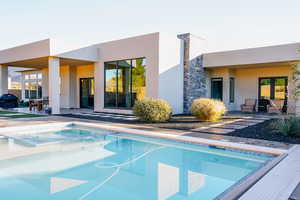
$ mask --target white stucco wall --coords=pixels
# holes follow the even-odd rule
[[[172,106],[173,110],[173,114],[178,114],[183,112],[183,68],[180,63],[180,41],[177,37],[177,35],[173,35],[162,33],[160,33],[159,38],[159,97],[165,100]]]
[[[137,58],[146,57],[146,96],[151,97],[158,98],[158,77],[159,55],[159,33],[153,33],[134,37],[103,43],[96,45],[99,49],[99,59],[100,61],[95,64],[95,75],[94,73],[95,81],[95,111],[102,111],[122,113],[131,113],[131,110],[109,109],[104,109],[104,62]]]
[[[203,54],[206,53],[207,49],[207,43],[206,39],[205,39],[200,36],[195,35],[191,34],[190,35],[190,53],[189,51],[190,60]]]

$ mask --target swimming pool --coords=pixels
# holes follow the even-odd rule
[[[271,161],[276,156],[267,154],[236,150],[209,145],[196,145],[142,136],[138,136],[120,132],[75,125],[69,125],[50,130],[39,130],[34,133],[19,134],[1,139],[0,145],[6,145],[11,148],[15,146],[24,147],[28,153],[17,157],[0,160],[0,187],[1,199],[20,199],[24,200],[43,199],[65,200],[70,199],[91,200],[95,199],[114,200],[155,200],[190,200],[194,199],[211,200],[219,197],[240,182]]]

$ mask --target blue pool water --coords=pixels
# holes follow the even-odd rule
[[[90,129],[77,126],[72,126],[67,129],[24,137],[23,139],[30,143],[44,143],[51,138],[51,142],[59,140],[65,148],[60,150],[53,150],[51,143],[47,146],[48,150],[29,155],[7,160],[0,161],[0,199],[7,200],[71,200],[75,199],[84,200],[179,200],[212,200],[245,177],[258,169],[274,157],[268,155],[223,149],[213,147],[185,144],[150,138],[131,136],[127,134],[117,133],[102,130]],[[37,146],[32,149],[40,148]]]

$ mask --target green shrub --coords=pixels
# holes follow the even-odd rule
[[[134,106],[133,107],[133,114],[138,117],[141,121],[154,122],[163,122],[169,120],[172,114],[172,109],[170,105],[164,100],[158,99],[148,98],[147,98],[140,100],[136,101]]]
[[[272,128],[278,131],[285,136],[300,136],[300,117],[296,116],[290,116],[288,117],[284,117],[280,119],[274,121],[271,125]]]
[[[227,111],[227,110],[223,102],[222,101],[206,98],[200,98],[194,100],[191,106],[191,112],[195,117],[201,121],[216,121],[220,119]]]

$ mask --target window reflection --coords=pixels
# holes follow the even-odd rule
[[[42,97],[42,73],[40,72],[36,72],[32,73],[26,74],[24,76],[25,94],[25,98],[28,99],[41,99]]]
[[[285,79],[283,78],[277,78],[279,79],[275,79],[275,83],[274,94],[275,99],[281,100],[285,99],[285,90],[286,88],[285,83]]]
[[[259,84],[260,82],[260,99],[265,99],[272,100],[274,99],[279,100],[283,100],[286,98],[287,82],[287,77],[277,78],[278,77],[273,77],[271,78],[261,78]]]
[[[146,85],[145,66],[145,59],[135,59],[134,61],[133,59],[132,77],[132,85],[133,101],[133,105],[136,99],[137,100],[145,98],[146,94]]]
[[[271,83],[270,79],[261,79],[260,83],[261,99],[270,99],[271,97]]]
[[[117,83],[117,67],[116,62],[112,62],[110,63],[106,63],[105,66],[105,106],[108,107],[115,107],[116,105],[116,101]]]
[[[136,100],[145,98],[146,94],[146,82],[145,78],[146,58],[138,58],[136,59],[124,60],[105,63],[105,107],[126,108],[131,108]]]

